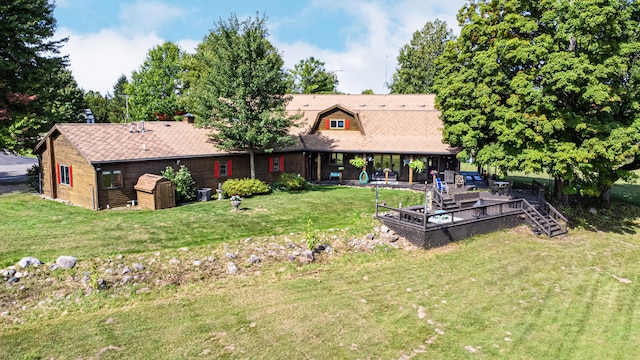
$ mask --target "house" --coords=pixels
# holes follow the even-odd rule
[[[263,153],[255,155],[256,177],[267,182],[275,182],[282,172],[299,174],[311,181],[322,181],[334,178],[337,173],[342,172],[343,179],[358,179],[361,170],[349,165],[348,160],[356,156],[368,159],[367,173],[390,169],[394,178],[400,181],[409,180],[408,162],[413,158],[425,158],[428,166],[423,173],[414,175],[413,181],[427,181],[430,170],[457,170],[459,165],[455,155],[457,151],[442,142],[441,122],[433,105],[434,95],[294,95],[286,109],[292,113],[303,113],[299,126],[291,129],[291,135],[296,138],[296,145],[270,153]],[[226,152],[215,147],[210,140],[210,130],[194,126],[192,117],[186,117],[184,122],[148,122],[125,124],[56,124],[34,148],[40,162],[43,194],[92,209],[125,206],[136,200],[135,185],[143,174],[160,174],[168,165],[177,168],[182,165],[187,166],[199,188],[215,188],[229,178],[245,178],[250,176],[249,156],[241,152]]]

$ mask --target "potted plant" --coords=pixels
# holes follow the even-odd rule
[[[413,178],[413,172],[420,173],[424,171],[426,162],[421,159],[412,159],[409,163],[408,165],[411,170],[409,175],[410,177],[409,183],[412,184]]]
[[[235,194],[231,196],[230,200],[234,211],[238,211],[241,203],[242,199],[238,194]]]

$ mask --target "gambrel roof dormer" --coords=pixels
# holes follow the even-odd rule
[[[365,133],[358,113],[340,104],[337,104],[319,112],[318,111],[313,127],[311,128],[310,135],[319,131],[357,131],[364,135]]]

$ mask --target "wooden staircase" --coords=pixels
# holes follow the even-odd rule
[[[564,234],[568,232],[567,227],[567,219],[549,204],[545,201],[541,204],[535,206],[523,199],[523,211],[526,221],[536,235],[544,234],[550,237],[552,237]]]

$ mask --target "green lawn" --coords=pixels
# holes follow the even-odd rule
[[[309,218],[318,230],[341,229],[353,233],[360,233],[371,230],[372,215],[375,210],[375,192],[369,188],[317,187],[313,190],[298,194],[278,193],[246,199],[242,202],[243,212],[232,212],[229,201],[202,202],[160,211],[134,211],[124,210],[94,211],[53,201],[41,200],[32,195],[9,195],[0,197],[0,267],[12,265],[25,256],[35,256],[44,261],[54,260],[60,255],[71,255],[81,258],[155,251],[163,249],[212,244],[254,236],[278,235],[304,232]],[[380,198],[387,200],[389,204],[415,204],[424,202],[424,195],[416,192],[380,190]]]
[[[624,232],[583,228],[573,229],[568,236],[551,239],[531,235],[526,227],[479,236],[435,250],[404,251],[382,246],[371,253],[345,252],[325,262],[298,267],[293,263],[263,265],[240,276],[210,279],[138,293],[134,286],[128,291],[68,295],[48,303],[32,305],[31,316],[24,316],[21,323],[0,325],[0,358],[64,359],[291,358],[369,358],[462,359],[485,358],[528,359],[640,359],[640,264],[637,260],[640,254],[640,219],[636,217]],[[81,251],[83,256],[104,256],[125,251],[141,255],[158,248],[217,244],[243,238],[255,231],[270,235],[304,231],[308,217],[321,229],[340,228],[355,236],[371,231],[374,194],[368,189],[328,188],[301,194],[277,194],[243,201],[244,213],[231,213],[229,202],[201,203],[158,212],[126,211],[94,212],[21,195],[0,198],[0,212],[15,222],[29,216],[21,229],[41,239],[19,238],[30,243],[14,251],[6,243],[6,224],[2,223],[2,256],[16,257],[43,248],[52,257],[59,245],[67,251]],[[422,201],[421,194],[400,191],[383,193],[380,198],[406,203]],[[112,231],[113,241],[90,234],[95,231]],[[1,296],[15,295],[20,290],[6,287],[0,292]],[[49,234],[56,235],[54,243],[42,242]],[[118,244],[126,240],[131,233],[133,245]],[[43,220],[30,219],[41,212]],[[68,241],[61,233],[74,234]],[[146,231],[154,234],[141,240]]]

